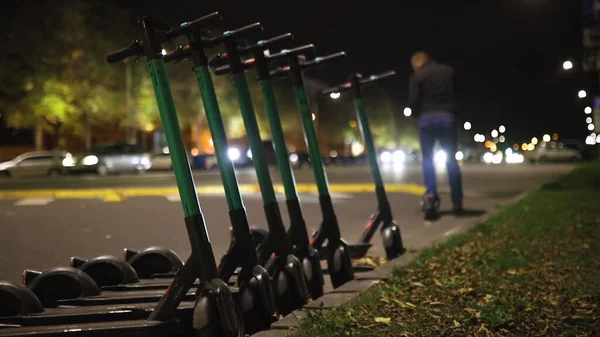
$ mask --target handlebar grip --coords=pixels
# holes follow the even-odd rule
[[[190,53],[190,46],[188,45],[186,46],[180,46],[178,47],[174,50],[164,55],[163,60],[166,62],[180,62],[189,57]]]
[[[321,92],[322,95],[327,95],[332,93],[345,91],[351,88],[352,87],[352,83],[350,82],[345,82],[345,83],[326,89]]]
[[[263,28],[261,22],[257,22],[234,30],[224,32],[222,35],[210,39],[210,43],[213,44],[218,44],[229,38],[238,36],[239,35],[244,34],[256,29],[260,30],[262,32]]]
[[[217,20],[221,21],[223,19],[221,14],[218,12],[214,12],[199,18],[192,21],[182,23],[177,27],[167,32],[166,35],[168,39],[172,39],[182,35],[190,33],[195,32],[209,24],[210,21]]]
[[[384,79],[388,77],[394,76],[397,73],[393,70],[391,70],[383,73],[372,75],[364,79],[360,80],[361,85],[362,84],[366,84],[380,80]]]
[[[286,66],[284,67],[280,67],[273,69],[275,70],[270,71],[270,76],[273,77],[282,77],[288,75],[291,69],[291,67],[290,66]]]
[[[272,46],[285,41],[288,40],[293,40],[294,38],[293,34],[289,33],[287,33],[265,40],[261,40],[256,43],[256,44],[246,47],[242,49],[242,52],[251,52],[259,50],[263,50],[267,49]]]
[[[231,70],[229,65],[224,65],[218,67],[214,69],[215,75],[222,75],[229,74]],[[245,69],[249,69],[256,63],[256,59],[254,58],[250,58],[243,61],[244,70]]]
[[[136,40],[136,41],[132,42],[129,46],[122,49],[116,51],[107,55],[106,59],[108,63],[115,63],[130,57],[138,55],[142,53],[141,46],[140,42]]]
[[[314,45],[312,44],[309,44],[302,46],[291,49],[284,49],[279,52],[280,53],[273,54],[269,56],[269,60],[275,60],[290,56],[295,56],[303,53],[309,51],[314,51],[315,49]]]
[[[303,68],[308,68],[323,65],[336,61],[341,61],[341,58],[345,60],[347,56],[345,52],[342,52],[344,51],[332,54],[322,57],[318,57],[310,61],[306,62],[303,66]]]

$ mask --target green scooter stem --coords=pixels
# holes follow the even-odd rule
[[[232,78],[237,94],[240,108],[252,154],[252,160],[254,164],[263,203],[265,207],[270,207],[270,205],[277,205],[277,200],[270,175],[267,161],[262,148],[262,143],[256,118],[246,78],[244,73],[233,73]],[[278,210],[277,215],[280,219],[267,219],[269,227],[269,232],[273,232],[284,230],[284,226],[273,226],[270,224],[274,221],[281,222],[281,217]],[[288,242],[280,242],[277,246],[277,252],[287,255],[291,253]],[[281,235],[285,236],[285,232],[276,234]]]
[[[154,89],[165,134],[170,151],[170,155],[183,208],[191,246],[192,254],[185,265],[175,277],[169,288],[170,290],[178,293],[182,290],[187,291],[194,281],[193,272],[199,273],[198,277],[202,281],[212,280],[218,277],[216,263],[201,210],[190,167],[185,150],[182,134],[180,128],[164,61],[160,59],[153,59],[148,62]],[[180,294],[173,297],[163,296],[148,319],[157,320],[166,320],[176,308],[180,301]],[[199,229],[198,226],[205,226]]]
[[[195,190],[195,185],[188,160],[173,98],[165,64],[162,59],[149,60],[149,67],[153,80],[152,82],[158,105],[165,134],[169,148],[174,172],[184,212],[186,218],[197,216],[203,216],[201,210],[198,197]],[[189,239],[193,250],[206,250],[201,248],[210,245],[207,227],[204,225],[203,231],[206,235],[195,235]],[[204,270],[217,271],[214,255],[212,259],[206,259],[205,263],[212,261],[213,265],[205,266]],[[215,278],[218,275],[206,275],[207,279]],[[202,232],[198,229],[194,229],[194,232]]]
[[[210,74],[208,66],[204,65],[194,68],[194,70],[197,76],[197,80],[201,93],[206,115],[214,145],[220,173],[223,181],[225,193],[229,208],[229,210],[240,209],[244,208],[242,199],[232,162],[227,156],[228,143],[221,114],[216,95],[212,78]]]
[[[286,200],[298,200],[298,196],[295,179],[289,159],[288,151],[286,146],[285,139],[274,93],[271,81],[270,79],[260,79],[260,84],[271,131],[275,152],[276,158],[283,183]],[[308,235],[305,233],[307,242],[308,242]]]
[[[360,129],[363,135],[363,138],[367,152],[371,170],[372,177],[376,188],[381,190],[385,193],[384,183],[380,172],[378,163],[375,154],[376,152],[369,122],[367,117],[363,99],[361,97],[357,97],[354,102]],[[379,202],[387,202],[387,197],[386,200],[379,200]],[[382,197],[378,193],[378,198]]]
[[[325,197],[329,196],[328,182],[324,167],[324,163],[320,151],[317,137],[313,122],[310,106],[305,89],[303,85],[295,85],[294,90],[297,103],[305,133],[305,137],[308,147],[309,154],[318,191],[319,197]]]

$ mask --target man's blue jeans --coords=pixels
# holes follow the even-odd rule
[[[437,187],[434,157],[434,148],[436,141],[439,141],[441,149],[446,153],[447,160],[446,164],[450,187],[452,201],[455,207],[462,207],[463,198],[461,170],[455,157],[457,150],[457,129],[454,119],[449,115],[442,114],[438,115],[425,115],[421,117],[419,121],[420,129],[420,140],[423,158],[422,167],[424,178],[424,182],[427,190],[426,195],[433,196],[437,195]]]

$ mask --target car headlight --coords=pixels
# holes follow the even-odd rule
[[[67,155],[62,161],[62,165],[65,167],[71,167],[75,166],[75,161],[71,155]]]
[[[252,159],[252,154],[251,149],[248,149],[246,153],[246,156],[251,159]]]
[[[484,154],[483,159],[485,163],[490,164],[491,164],[494,158],[494,157],[493,153],[489,152],[488,152]]]
[[[456,160],[458,161],[462,161],[464,158],[464,153],[461,151],[457,151],[455,157]]]
[[[392,156],[393,163],[404,163],[406,156],[405,152],[400,150],[395,150]]]
[[[392,161],[393,157],[391,153],[387,151],[383,151],[380,156],[380,161],[381,159],[382,163],[390,163]]]
[[[84,157],[82,161],[83,165],[88,165],[86,166],[95,165],[99,162],[97,161],[99,161],[97,156],[93,155],[89,155],[85,157]]]
[[[292,163],[297,163],[299,160],[299,156],[297,154],[293,153],[289,155],[289,158]]]
[[[151,165],[150,164],[151,162],[149,157],[144,156],[144,157],[141,158],[140,163],[145,166]]]
[[[230,160],[235,161],[239,159],[240,157],[240,151],[236,148],[229,148],[228,151],[228,155],[230,159]]]

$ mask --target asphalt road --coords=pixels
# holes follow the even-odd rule
[[[183,213],[177,198],[160,196],[138,196],[111,202],[92,198],[63,200],[57,199],[0,199],[0,279],[19,283],[23,269],[43,270],[53,267],[67,265],[71,256],[91,257],[108,254],[120,256],[124,247],[139,249],[155,245],[173,249],[184,259],[189,252],[189,245],[183,221]],[[465,165],[463,169],[467,209],[475,211],[473,217],[465,219],[447,216],[432,224],[423,221],[418,209],[418,196],[410,193],[388,193],[393,212],[401,228],[405,245],[410,249],[420,249],[463,229],[472,221],[478,221],[519,196],[571,169],[570,165],[503,165],[497,166]],[[135,186],[172,186],[174,182],[169,173],[149,174],[141,176],[95,177],[61,177],[55,180],[43,179],[27,181],[23,180],[0,181],[1,190],[52,188],[89,188]],[[375,196],[371,193],[332,193],[342,233],[349,243],[357,240],[370,215],[376,208]],[[217,259],[225,252],[229,241],[229,221],[225,199],[222,194],[201,195],[200,200]],[[367,167],[329,167],[328,171],[330,183],[370,183],[370,176]],[[421,184],[421,177],[418,167],[409,167],[402,171],[384,171],[385,182],[393,184]],[[316,229],[321,220],[317,196],[304,193],[301,197],[305,219],[311,230]],[[259,194],[244,194],[244,202],[251,224],[266,228]],[[218,173],[196,173],[195,178],[198,185],[219,183]],[[312,172],[307,169],[297,171],[298,183],[312,183]],[[449,207],[446,181],[441,172],[439,182],[445,209]],[[254,175],[249,169],[239,174],[240,183],[255,183]],[[383,256],[380,238],[375,235],[371,255]],[[280,202],[281,211],[287,224],[285,204]]]
[[[571,167],[570,165],[553,164],[547,165],[503,165],[465,164],[462,166],[465,189],[475,193],[492,193],[517,194],[526,189],[537,184],[548,176],[565,171]],[[110,188],[145,187],[166,187],[175,186],[175,180],[172,172],[148,172],[142,175],[127,174],[101,177],[92,174],[76,176],[65,176],[53,178],[46,177],[36,178],[16,178],[0,179],[0,191],[6,191],[40,189],[87,189]],[[343,184],[372,183],[369,166],[327,166],[328,181],[333,184]],[[422,184],[422,174],[419,166],[411,165],[402,168],[382,167],[381,171],[385,184]],[[219,171],[194,171],[194,179],[197,186],[214,185],[220,185]],[[237,169],[238,183],[243,184],[256,184],[256,175],[252,168]],[[304,168],[294,171],[297,184],[314,184],[314,177],[311,168]],[[277,184],[281,182],[277,170],[271,169],[271,175],[273,182]],[[447,181],[443,168],[439,173],[438,181],[443,187]]]

